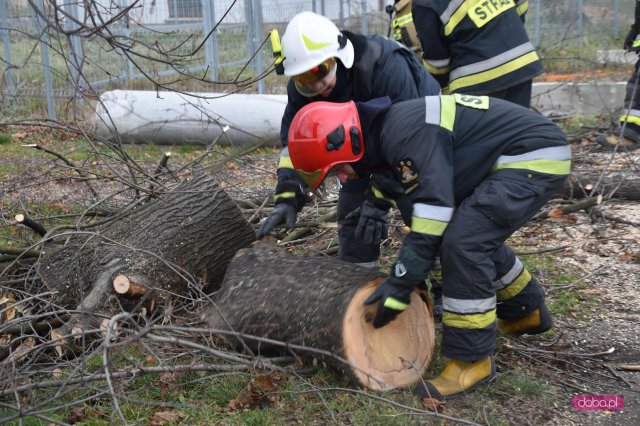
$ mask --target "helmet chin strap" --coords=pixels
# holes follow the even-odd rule
[[[341,49],[345,48],[348,38],[341,33],[337,36],[338,38],[339,49]]]

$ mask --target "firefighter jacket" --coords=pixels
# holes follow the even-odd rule
[[[366,166],[366,173],[387,173],[391,171],[412,203],[411,230],[404,243],[427,263],[427,271],[439,249],[442,236],[458,205],[473,192],[478,184],[491,174],[498,173],[505,177],[529,182],[536,188],[555,188],[559,176],[569,175],[571,152],[563,132],[555,125],[539,114],[518,105],[497,98],[456,94],[421,98],[391,105],[371,120],[367,104],[357,104],[363,130],[365,155],[353,168]]]
[[[544,71],[538,56],[529,40],[522,20],[527,4],[510,0],[413,0],[412,15],[423,49],[423,62],[428,71],[437,78],[443,88],[443,93],[489,94],[509,88],[532,79]]]
[[[318,96],[311,98],[304,97],[298,93],[292,80],[287,85],[288,101],[281,124],[280,139],[283,147],[278,166],[278,181],[293,179],[297,182],[299,178],[292,165],[286,148],[289,128],[295,114],[306,104],[316,101],[345,102],[350,100],[361,101],[387,96],[394,102],[440,93],[440,87],[436,80],[423,68],[412,52],[399,43],[381,36],[365,36],[343,31],[354,46],[354,63],[351,69],[346,69],[338,60],[338,67],[336,85],[328,97]]]

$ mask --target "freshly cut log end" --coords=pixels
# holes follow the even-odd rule
[[[238,252],[230,263],[220,291],[213,296],[214,305],[208,312],[207,319],[212,329],[228,330],[278,341],[280,345],[271,345],[254,340],[236,338],[228,340],[240,348],[249,347],[253,352],[265,354],[283,350],[284,343],[322,350],[332,355],[319,355],[316,351],[300,352],[304,357],[320,357],[358,384],[371,389],[386,390],[408,385],[419,380],[422,372],[429,364],[435,344],[433,317],[428,296],[416,290],[408,309],[382,329],[374,329],[372,322],[378,304],[364,306],[364,302],[387,276],[379,271],[330,258],[293,255],[269,242],[261,240]]]
[[[345,313],[343,324],[344,356],[352,368],[354,377],[365,387],[375,390],[387,390],[412,384],[420,380],[421,374],[428,366],[431,360],[434,348],[435,334],[433,318],[429,303],[424,301],[418,293],[414,291],[409,307],[386,326],[376,329],[372,324],[378,304],[363,306],[364,301],[369,297],[380,282],[373,282],[369,285],[364,286],[356,292]]]
[[[125,275],[119,275],[114,278],[113,283],[114,290],[118,294],[126,295],[132,297],[139,297],[147,293],[147,287],[141,284],[135,282]]]

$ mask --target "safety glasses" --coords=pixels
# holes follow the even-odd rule
[[[327,59],[318,65],[303,73],[292,77],[296,88],[300,94],[306,97],[311,97],[316,96],[326,90],[327,88],[332,82],[337,70],[337,64],[335,56]]]

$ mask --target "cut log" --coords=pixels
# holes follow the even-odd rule
[[[124,275],[118,275],[114,278],[113,283],[114,291],[121,295],[125,295],[129,297],[139,297],[147,293],[148,287],[140,283],[140,277],[131,277]]]
[[[93,233],[79,233],[70,238],[64,248],[45,257],[39,266],[38,274],[45,286],[62,296],[54,302],[59,305],[84,313],[81,324],[71,322],[63,333],[69,333],[72,327],[78,325],[87,330],[98,326],[99,319],[106,315],[108,317],[123,306],[126,309],[137,307],[140,297],[146,298],[143,305],[148,313],[162,303],[162,297],[172,298],[176,294],[188,296],[193,291],[212,292],[223,279],[227,265],[237,250],[255,241],[255,231],[245,219],[242,212],[224,190],[209,177],[198,176],[185,181],[159,195],[158,197],[141,204]],[[129,281],[128,288],[123,278],[119,279],[115,289],[125,288],[126,297],[113,304],[112,296],[122,294],[114,290],[114,277],[125,276]],[[139,285],[147,288],[145,292]],[[78,321],[78,315],[73,320]]]
[[[17,214],[15,217],[15,221],[24,225],[30,228],[41,236],[45,236],[47,232],[43,225],[37,222],[25,214]]]
[[[216,304],[208,316],[210,326],[216,329],[229,330],[322,350],[317,352],[310,351],[301,355],[318,356],[347,375],[357,383],[371,389],[386,390],[408,385],[420,380],[421,374],[430,362],[434,347],[434,320],[428,295],[414,292],[408,309],[384,328],[376,329],[371,325],[377,305],[363,306],[364,302],[386,276],[375,270],[329,258],[291,255],[271,242],[262,240],[238,252],[229,265],[221,290],[213,296]],[[275,348],[244,338],[245,345],[258,352],[270,352]]]

